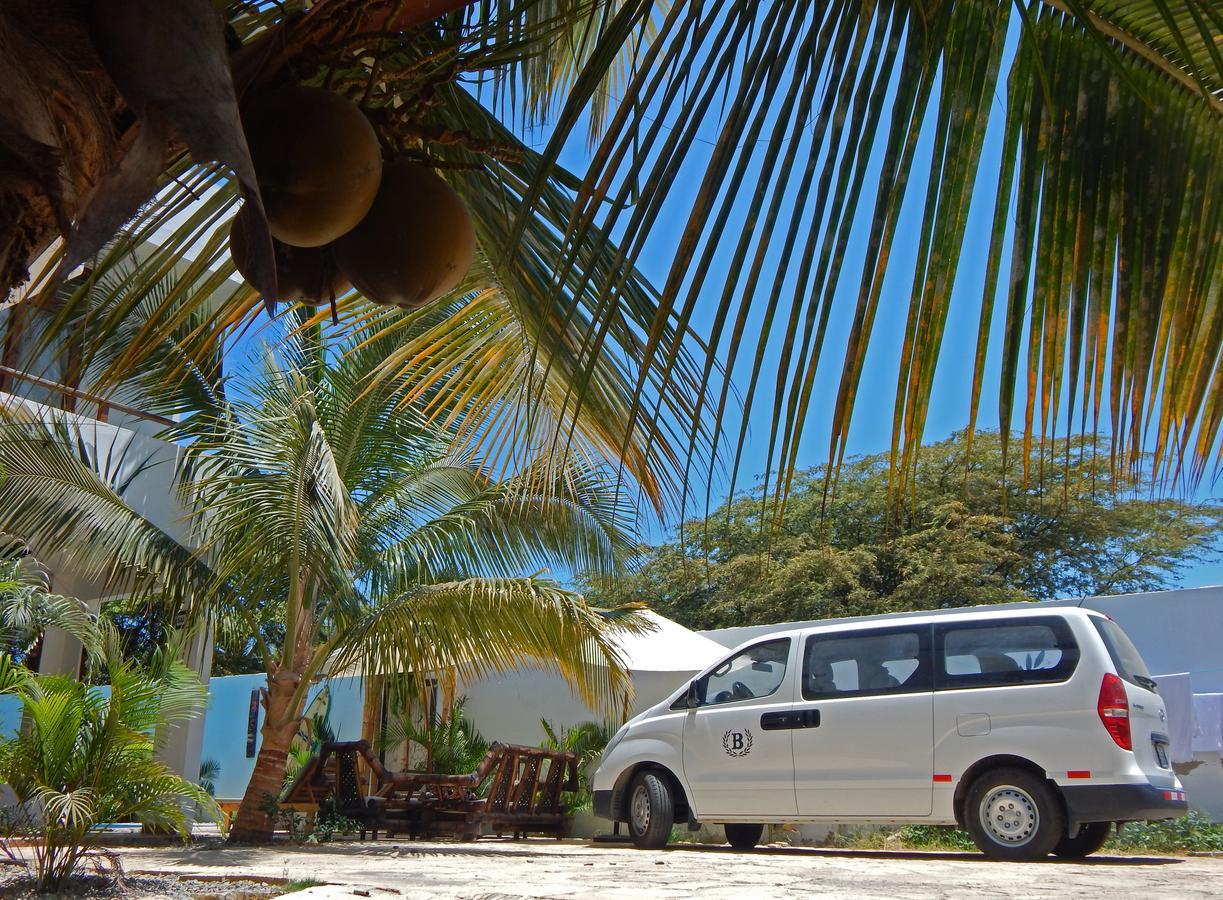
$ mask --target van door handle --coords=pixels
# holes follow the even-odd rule
[[[764,713],[761,717],[760,723],[762,730],[779,730],[818,727],[820,723],[820,712],[817,708],[808,710]]]

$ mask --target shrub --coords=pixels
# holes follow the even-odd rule
[[[32,853],[33,873],[38,891],[56,890],[87,856],[107,823],[138,820],[148,825],[173,829],[185,837],[190,833],[188,812],[198,807],[217,819],[217,806],[207,792],[176,775],[156,757],[159,731],[167,724],[195,715],[202,709],[208,696],[197,676],[170,651],[159,654],[147,671],[120,659],[117,640],[112,640],[103,657],[110,687],[97,687],[62,676],[34,674],[0,656],[0,692],[15,695],[22,705],[24,726],[14,738],[0,742],[0,782],[12,789],[18,803],[10,810],[3,840],[3,852],[31,868],[26,853]]]
[[[1187,815],[1176,819],[1126,824],[1120,835],[1112,837],[1105,846],[1109,849],[1125,852],[1180,853],[1187,852],[1223,851],[1223,824],[1212,824],[1209,818],[1196,809]]]
[[[541,718],[541,724],[546,736],[542,746],[547,748],[572,752],[578,755],[578,789],[568,794],[566,799],[570,809],[590,809],[593,803],[593,771],[605,748],[618,728],[612,723],[587,721],[567,728],[555,726],[547,720]]]

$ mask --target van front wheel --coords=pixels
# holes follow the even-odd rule
[[[674,804],[669,786],[661,776],[654,772],[645,771],[639,774],[633,780],[629,795],[629,829],[634,844],[641,849],[657,849],[665,846],[669,838],[674,819]]]
[[[986,855],[994,858],[1012,860],[1033,860],[1049,856],[1065,833],[1064,817],[1056,794],[1046,781],[1023,769],[1003,768],[985,773],[972,784],[966,799],[964,811],[968,829],[977,847]]]

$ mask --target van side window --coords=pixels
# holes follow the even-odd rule
[[[929,626],[881,631],[819,634],[808,637],[804,651],[802,693],[807,700],[921,691],[930,691]]]
[[[768,696],[776,692],[784,680],[790,649],[790,638],[771,640],[749,647],[724,661],[696,683],[701,706],[713,705]]]
[[[939,661],[937,687],[944,689],[987,687],[1065,681],[1073,673],[1079,658],[1079,649],[1067,624],[1059,617],[1006,622],[961,623],[938,626],[936,630],[937,657]]]

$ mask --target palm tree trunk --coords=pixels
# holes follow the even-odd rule
[[[264,695],[265,723],[261,731],[262,741],[253,772],[228,838],[230,842],[267,843],[273,839],[275,823],[268,808],[280,798],[291,743],[299,728],[305,703],[304,694],[295,701],[296,692],[302,676],[300,672],[291,672],[283,668],[269,674],[268,687]]]

